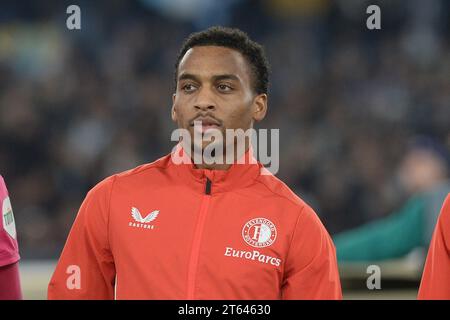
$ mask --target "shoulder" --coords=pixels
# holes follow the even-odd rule
[[[263,168],[259,177],[255,180],[256,184],[260,187],[265,196],[274,197],[280,202],[286,203],[288,205],[292,207],[297,208],[299,212],[305,207],[309,207],[308,206],[305,201],[297,195],[281,180],[275,176],[267,170]]]
[[[323,226],[318,216],[312,207],[304,200],[296,194],[281,180],[269,172],[265,172],[263,168],[262,174],[256,179],[256,182],[265,188],[265,191],[269,196],[274,197],[279,204],[287,208],[296,215],[298,227],[302,227],[306,224],[311,225],[315,225],[321,229]]]
[[[149,175],[156,174],[162,170],[166,169],[167,167],[171,165],[170,154],[169,154],[154,161],[150,163],[143,164],[132,169],[115,174],[116,178],[120,180],[133,179],[137,179],[141,177]]]
[[[134,187],[138,187],[141,183],[147,183],[152,180],[165,169],[170,165],[170,155],[167,155],[153,162],[140,165],[132,169],[121,172],[116,173],[105,178],[94,186],[88,193],[99,193],[110,192],[114,186],[119,185],[129,185]]]
[[[442,207],[440,215],[439,222],[444,230],[446,230],[446,234],[450,234],[450,193],[449,193],[446,198]]]
[[[12,208],[10,200],[9,200],[7,188],[2,176],[0,174],[0,266],[8,265],[15,262],[19,260],[18,247],[16,235],[16,230],[14,217]]]
[[[8,192],[6,186],[6,185],[2,176],[0,174],[0,201],[1,201],[7,196]]]

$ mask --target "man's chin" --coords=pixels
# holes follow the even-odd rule
[[[220,141],[204,141],[198,144],[199,143],[194,143],[192,144],[192,148],[196,148],[193,150],[197,151],[201,150],[203,152],[202,153],[210,151],[214,149],[223,149],[224,147],[224,143],[221,139]]]

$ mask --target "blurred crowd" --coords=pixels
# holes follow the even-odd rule
[[[265,47],[271,66],[271,80],[268,116],[257,128],[280,128],[280,168],[278,176],[314,207],[329,231],[333,234],[382,217],[398,207],[411,194],[400,184],[399,167],[410,139],[418,134],[430,137],[446,148],[450,148],[450,2],[443,0],[386,1],[326,0],[234,0],[214,1],[210,0],[172,1],[143,0],[117,1],[78,1],[82,15],[82,30],[67,30],[66,1],[3,1],[0,5],[0,170],[10,190],[17,226],[21,253],[23,258],[57,258],[79,207],[87,191],[106,176],[152,161],[170,152],[173,146],[169,136],[175,126],[170,119],[171,97],[174,89],[173,66],[183,39],[192,32],[217,24],[241,28]],[[367,30],[366,25],[366,9],[369,4],[378,4],[381,9],[381,30]]]

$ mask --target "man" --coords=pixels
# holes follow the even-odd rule
[[[438,214],[443,201],[450,190],[450,182],[448,178],[448,169],[449,157],[445,147],[430,137],[421,136],[413,139],[399,167],[399,179],[402,183],[402,188],[410,195],[408,199],[397,211],[390,214],[386,217],[351,230],[335,235],[333,239],[337,250],[337,257],[339,262],[348,261],[377,261],[401,258],[417,249],[425,252],[432,237],[434,227],[436,223]]]
[[[0,203],[1,207],[0,236],[0,300],[17,300],[22,299],[22,295],[20,285],[18,262],[20,258],[18,250],[18,245],[16,235],[15,223],[9,195],[4,180],[0,174]]]
[[[445,201],[440,214],[433,236],[430,246],[422,278],[418,296],[419,299],[450,299],[450,192]]]
[[[235,139],[224,139],[226,129],[252,129],[254,122],[264,119],[267,107],[268,66],[262,47],[249,39],[245,33],[235,29],[214,27],[190,36],[180,51],[175,70],[176,89],[173,96],[172,119],[189,134],[182,137],[174,152],[154,162],[107,178],[89,192],[80,209],[48,289],[49,299],[341,299],[341,291],[334,246],[324,227],[312,209],[300,199],[286,186],[255,161],[247,138],[244,153],[232,152],[232,163],[216,161],[212,164],[204,160],[196,162],[195,157],[213,144],[224,143],[227,155],[231,145],[237,147]],[[190,137],[209,135],[217,131],[223,134],[212,142],[189,142]]]

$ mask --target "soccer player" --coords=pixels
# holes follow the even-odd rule
[[[15,223],[9,195],[4,180],[0,174],[0,208],[1,212],[0,231],[0,300],[17,300],[22,299],[22,295],[20,285],[20,281],[18,264],[19,258],[18,245],[16,235]]]
[[[212,142],[187,143],[184,136],[172,153],[152,163],[106,178],[90,191],[81,206],[48,288],[48,299],[342,299],[334,245],[329,235],[313,209],[293,193],[285,184],[269,173],[254,159],[247,138],[244,153],[233,152],[233,163],[195,163],[195,155],[209,147]],[[175,77],[176,87],[173,96],[172,119],[193,138],[197,134],[205,136],[214,129],[224,134],[213,143],[223,142],[228,147],[235,144],[235,140],[225,140],[225,129],[241,129],[245,131],[264,118],[267,108],[268,64],[261,46],[249,39],[246,34],[236,29],[214,27],[207,30],[193,34],[185,41],[176,63]],[[242,164],[238,164],[240,159],[248,159]],[[177,155],[183,162],[174,161]]]
[[[422,278],[418,296],[419,299],[450,299],[450,193],[446,199],[442,208],[433,236],[428,253]]]

